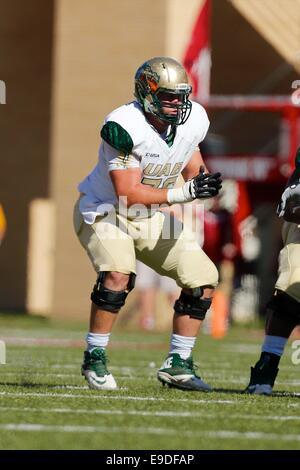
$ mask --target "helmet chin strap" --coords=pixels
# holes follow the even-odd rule
[[[150,102],[147,98],[143,98],[143,106],[144,112],[148,113],[152,115],[158,119],[163,123],[173,126],[176,126],[180,124],[182,110],[181,109],[177,109],[177,111],[176,115],[168,115],[162,112],[163,111],[159,108],[163,108],[160,102],[156,104],[154,102]]]

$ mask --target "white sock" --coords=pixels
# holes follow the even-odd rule
[[[288,339],[283,337],[277,336],[266,335],[262,347],[262,352],[272,353],[278,355],[278,356],[282,356],[286,344],[288,340]]]
[[[87,349],[90,353],[94,348],[99,347],[104,349],[108,345],[110,334],[110,333],[105,334],[101,334],[93,333],[89,332],[86,337],[87,347]]]
[[[175,353],[179,354],[182,359],[187,359],[191,354],[191,353],[196,341],[196,337],[191,337],[183,336],[175,334],[172,334],[170,346],[170,354]]]

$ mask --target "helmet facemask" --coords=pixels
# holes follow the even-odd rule
[[[145,112],[153,114],[161,120],[173,125],[180,125],[186,122],[191,112],[192,104],[188,98],[192,90],[187,78],[184,68],[176,60],[169,58],[154,58],[141,66],[138,70],[135,77],[135,95],[138,101],[142,106]],[[169,114],[164,112],[163,108],[171,108],[177,112]],[[169,95],[167,99],[162,96],[159,96],[163,93]],[[172,103],[172,95],[173,95],[177,102]]]

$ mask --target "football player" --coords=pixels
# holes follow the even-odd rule
[[[288,181],[277,210],[278,215],[284,219],[282,233],[284,246],[279,255],[279,264],[278,277],[273,295],[267,306],[265,336],[259,361],[251,369],[250,382],[246,390],[250,394],[258,394],[271,395],[275,380],[278,373],[278,366],[286,344],[290,335],[295,327],[300,324],[300,201],[300,146],[295,157],[295,169]]]
[[[158,372],[158,378],[162,383],[182,389],[208,391],[211,387],[196,375],[191,353],[201,324],[211,304],[212,293],[218,281],[218,273],[216,267],[201,249],[190,230],[170,215],[159,210],[160,205],[169,205],[217,196],[221,186],[220,173],[212,174],[207,172],[197,145],[205,138],[210,123],[205,110],[200,104],[189,100],[191,89],[186,72],[182,65],[171,57],[154,57],[139,67],[135,75],[135,100],[116,109],[107,116],[101,130],[102,141],[100,146],[98,163],[91,173],[79,184],[80,197],[74,209],[74,226],[78,237],[92,262],[97,274],[97,280],[91,295],[90,331],[87,335],[87,349],[84,354],[82,372],[90,388],[101,390],[118,388],[115,379],[107,369],[106,349],[114,322],[128,295],[134,286],[137,258],[160,274],[173,278],[182,290],[174,306],[173,332],[168,357]],[[180,188],[173,187],[180,173],[186,181]],[[177,235],[168,233],[170,218],[173,228]]]

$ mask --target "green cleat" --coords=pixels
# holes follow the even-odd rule
[[[211,387],[203,381],[200,377],[196,375],[195,370],[195,365],[193,364],[193,360],[191,356],[186,360],[181,358],[179,354],[175,353],[171,353],[167,358],[162,366],[158,371],[157,376],[158,380],[165,385],[166,383],[169,387],[173,387],[185,390],[206,391],[212,391]]]
[[[89,388],[97,390],[113,390],[117,389],[117,385],[113,376],[108,371],[106,365],[108,361],[107,359],[105,350],[99,347],[95,347],[91,352],[85,351],[84,354],[84,361],[81,370],[82,374],[88,382]]]

